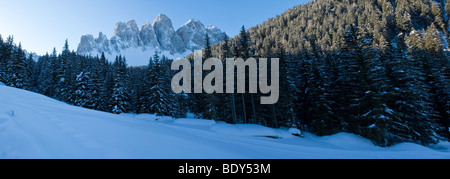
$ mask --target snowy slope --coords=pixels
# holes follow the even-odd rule
[[[450,144],[446,142],[429,148],[407,143],[388,148],[375,147],[371,142],[361,137],[344,133],[326,137],[318,137],[307,133],[304,139],[290,135],[287,129],[273,129],[257,125],[234,125],[207,120],[183,119],[176,120],[165,117],[158,117],[146,114],[142,115],[127,114],[118,116],[111,114],[74,107],[38,94],[0,85],[0,158],[164,158],[245,158],[256,159],[263,158],[268,159],[289,158],[450,158]],[[277,136],[281,139],[268,138],[263,136]]]

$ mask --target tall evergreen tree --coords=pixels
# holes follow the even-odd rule
[[[127,72],[127,66],[125,58],[122,58],[122,56],[118,56],[115,60],[113,65],[114,67],[114,85],[112,93],[112,107],[111,112],[118,114],[125,113],[129,112],[130,105],[129,100],[129,92],[127,86],[128,75]]]
[[[94,106],[95,103],[93,97],[93,93],[96,91],[92,88],[93,83],[91,79],[90,74],[89,72],[81,72],[78,76],[77,74],[76,82],[74,90],[74,97],[75,97],[74,101],[74,105],[92,109],[96,106]]]
[[[108,74],[110,74],[108,67],[110,66],[110,65],[106,58],[104,53],[102,53],[101,57],[98,62],[97,65],[97,70],[92,74],[94,74],[92,80],[93,86],[95,89],[95,94],[97,95],[94,95],[96,103],[95,108],[95,109],[103,111],[107,111],[108,109],[109,90],[108,83]]]
[[[348,91],[346,93],[348,105],[345,109],[348,110],[348,114],[347,119],[344,119],[346,131],[355,133],[371,139],[381,139],[378,145],[385,145],[384,136],[379,136],[385,134],[384,126],[390,118],[390,113],[386,112],[386,106],[383,102],[380,87],[383,86],[383,79],[379,74],[380,67],[374,51],[368,44],[369,40],[360,34],[358,26],[351,24],[346,33],[344,39],[344,44],[340,56],[342,60],[346,65],[347,70],[346,73],[345,87]]]
[[[409,47],[408,63],[406,63],[409,68],[407,72],[409,72],[408,76],[412,78],[410,82],[415,87],[410,89],[412,94],[411,98],[415,99],[413,108],[416,112],[410,111],[406,115],[414,115],[409,118],[405,118],[412,120],[408,122],[411,130],[410,134],[413,141],[417,141],[424,145],[437,143],[440,138],[437,131],[441,130],[437,124],[437,113],[432,106],[432,97],[430,93],[431,88],[430,84],[432,80],[431,71],[431,67],[428,60],[430,59],[429,53],[423,48],[423,43],[422,33],[417,31],[413,31],[408,39]]]
[[[222,107],[218,106],[223,102],[219,101],[219,94],[208,94],[204,93],[197,96],[200,97],[203,102],[200,103],[207,109],[203,112],[203,118],[218,120],[219,118],[219,110],[224,110],[222,109],[218,109]],[[206,42],[206,45],[203,59],[206,60],[213,57],[212,54],[211,48],[210,39],[208,34],[207,33],[205,38]],[[208,72],[204,72],[203,77],[205,77],[209,74]],[[213,67],[216,68],[218,67]]]
[[[273,110],[267,110],[274,112],[273,117],[274,117],[273,121],[277,127],[280,122],[284,124],[283,126],[294,127],[298,127],[298,121],[294,110],[295,106],[294,102],[296,99],[296,90],[294,86],[293,80],[296,78],[292,72],[293,61],[291,61],[290,55],[285,52],[284,47],[280,42],[277,46],[276,54],[274,56],[279,59],[280,71],[280,77],[279,86],[281,90],[279,100],[276,105],[270,105]]]
[[[305,109],[306,116],[310,122],[311,129],[309,130],[315,131],[319,135],[328,135],[332,134],[336,132],[336,121],[332,118],[333,114],[331,107],[332,103],[328,98],[329,84],[326,80],[325,64],[316,45],[314,41],[311,41],[311,55],[310,68],[308,78],[308,83],[310,87],[308,88],[307,93],[306,100],[310,101],[310,105]]]
[[[257,120],[257,117],[255,105],[254,94],[249,92],[246,88],[245,90],[243,90],[246,92],[241,94],[242,105],[244,116],[244,123],[255,123],[253,122]],[[246,60],[252,57],[252,53],[253,49],[251,49],[252,41],[251,43],[251,38],[245,27],[246,26],[242,26],[239,36],[238,43],[238,56],[236,57]],[[245,71],[245,77],[247,84],[249,84],[249,72]],[[247,110],[251,109],[252,113],[248,113]],[[252,114],[251,116],[248,114]]]
[[[173,96],[171,92],[170,81],[168,74],[168,70],[167,59],[163,56],[160,60],[158,55],[154,55],[154,70],[156,83],[151,88],[153,93],[150,99],[152,102],[150,108],[155,111],[157,116],[172,116],[174,115],[173,111],[174,107],[174,100]]]
[[[69,72],[69,68],[70,60],[69,62],[70,56],[70,52],[68,44],[68,40],[66,40],[63,49],[62,53],[57,59],[56,66],[56,72],[55,70],[56,76],[56,84],[55,82],[56,88],[56,98],[63,101],[67,101],[72,98],[69,96],[72,94],[71,83],[72,85],[71,80]]]
[[[6,46],[1,35],[0,36],[0,82],[5,82],[5,78],[6,74],[5,72],[6,68],[6,62],[5,58],[6,50]]]
[[[24,88],[26,80],[26,57],[24,52],[21,46],[21,43],[17,48],[13,50],[8,61],[8,68],[9,80],[7,84],[12,87],[20,88]]]
[[[220,116],[224,116],[224,120],[231,123],[236,124],[238,120],[237,118],[236,103],[236,99],[235,94],[234,92],[230,94],[226,94],[222,95],[224,99],[222,100],[224,101],[228,101],[229,107],[224,106],[225,109],[222,109],[222,114],[218,115]],[[221,47],[221,58],[222,62],[223,62],[223,66],[227,66],[224,63],[226,60],[226,59],[231,57],[231,50],[230,45],[229,38],[226,33],[225,35],[224,33],[224,42],[222,46]],[[231,118],[229,114],[226,114],[229,110],[224,110],[228,108],[231,111]],[[227,120],[227,119],[231,119],[232,120]],[[226,83],[223,84],[226,85]]]
[[[14,54],[15,47],[13,38],[14,40],[13,36],[9,36],[6,41],[6,42],[3,43],[2,54],[3,59],[1,59],[1,61],[3,65],[1,66],[0,67],[0,73],[2,73],[2,79],[5,84],[9,85],[11,78],[10,69],[11,63],[11,59],[15,59],[17,54]]]
[[[36,87],[36,82],[37,76],[34,72],[36,63],[34,60],[32,55],[30,54],[26,60],[25,63],[25,84],[24,88],[31,91],[34,90],[35,85]]]

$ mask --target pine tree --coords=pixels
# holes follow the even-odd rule
[[[434,24],[432,24],[426,31],[426,32],[424,35],[424,41],[425,49],[430,52],[434,54],[439,54],[442,50],[441,34],[440,33]]]
[[[412,141],[411,137],[407,135],[410,131],[410,127],[406,124],[406,120],[404,112],[407,112],[411,106],[413,101],[407,96],[411,95],[408,84],[409,78],[405,72],[408,67],[402,64],[407,60],[404,55],[404,53],[401,49],[392,47],[389,43],[387,46],[380,48],[383,52],[379,58],[383,71],[378,71],[384,78],[384,85],[381,87],[382,99],[385,106],[385,112],[389,114],[385,119],[378,122],[372,129],[377,130],[378,139],[375,139],[380,146],[388,146],[402,142],[410,142]]]
[[[216,107],[214,103],[214,102],[209,101],[212,94],[205,94],[203,89],[202,93],[193,93],[189,95],[189,100],[191,104],[190,107],[190,111],[195,114],[195,118],[217,119]],[[201,63],[204,64],[204,63],[207,59],[212,57],[212,53],[208,35],[206,35],[205,40],[206,40],[206,44]],[[207,74],[203,69],[200,73],[202,73],[202,77],[204,78]],[[192,64],[191,68],[193,69],[194,68],[194,64]],[[192,73],[193,77],[194,75],[194,70]]]
[[[98,68],[96,72],[94,72],[94,76],[92,79],[93,85],[95,89],[95,93],[94,97],[96,102],[95,109],[103,111],[107,111],[108,109],[108,100],[109,96],[108,89],[108,76],[109,72],[108,69],[109,63],[106,58],[103,52],[100,59],[99,58],[99,63],[97,64],[97,68]]]
[[[294,109],[295,107],[294,102],[296,99],[296,90],[295,92],[293,81],[295,77],[292,73],[292,62],[289,55],[284,51],[284,47],[280,42],[277,46],[277,50],[275,56],[275,57],[279,59],[280,67],[280,76],[281,76],[279,84],[280,90],[280,95],[278,103],[274,105],[271,105],[272,110],[268,110],[276,113],[272,114],[275,118],[273,122],[277,125],[282,122],[283,126],[294,127],[298,127],[297,119]]]
[[[65,44],[62,53],[57,59],[57,67],[55,72],[56,74],[56,98],[60,100],[70,102],[69,99],[71,99],[70,95],[72,94],[72,90],[70,87],[71,82],[69,81],[71,80],[69,72],[69,66],[70,62],[69,60],[70,56],[70,52],[68,44],[68,42],[66,39]]]
[[[24,88],[26,79],[26,57],[24,52],[21,46],[21,44],[19,44],[19,46],[15,49],[13,51],[8,61],[8,73],[10,77],[9,81],[7,84],[12,87],[20,88]]]
[[[156,113],[156,109],[152,108],[152,104],[156,103],[156,99],[152,97],[155,93],[155,92],[153,87],[156,86],[157,82],[157,73],[156,68],[155,61],[159,61],[160,56],[159,58],[158,52],[155,52],[155,54],[149,61],[148,67],[146,70],[144,80],[144,87],[142,92],[141,101],[141,106],[142,104],[141,111],[144,113],[149,113],[153,114]]]
[[[81,107],[90,108],[92,109],[94,106],[93,107],[94,102],[92,98],[93,97],[94,89],[92,89],[92,85],[93,83],[90,77],[90,73],[88,72],[82,72],[78,75],[77,75],[75,88],[74,95],[75,99],[73,104]]]
[[[383,86],[383,79],[379,74],[380,66],[373,49],[367,44],[368,40],[360,34],[358,26],[352,24],[347,31],[344,40],[343,50],[341,55],[347,66],[347,79],[346,84],[348,91],[349,106],[346,107],[350,115],[348,117],[346,121],[348,131],[358,134],[371,139],[381,139],[381,143],[377,145],[384,145],[385,141],[383,135],[384,131],[383,126],[389,118],[389,113],[385,112],[386,107],[382,100],[380,86]]]
[[[51,97],[55,97],[56,92],[55,87],[56,89],[56,78],[57,58],[56,49],[53,49],[53,53],[51,55],[47,54],[40,58],[38,63],[41,67],[41,71],[38,78],[39,85],[38,88],[40,92],[41,93],[47,96]]]
[[[323,76],[323,80],[325,80],[326,88],[326,92],[325,97],[327,106],[331,109],[326,113],[330,115],[330,120],[327,125],[327,129],[322,131],[325,134],[332,134],[343,131],[342,130],[344,122],[342,115],[344,111],[342,108],[343,104],[340,102],[346,99],[341,97],[344,96],[345,92],[343,89],[344,83],[343,72],[338,69],[342,69],[341,64],[336,52],[332,52],[324,57],[324,71],[326,72]]]
[[[446,0],[445,5],[445,9],[447,16],[450,16],[450,0]],[[448,27],[448,25],[447,26],[447,31],[450,31],[450,27]],[[450,34],[447,33],[447,37],[450,38],[449,34],[450,36]],[[449,20],[447,18],[447,24],[448,24],[449,24]]]
[[[201,104],[204,105],[205,110],[203,113],[203,118],[217,120],[219,119],[219,116],[218,111],[222,109],[218,109],[221,102],[219,100],[218,94],[208,94],[204,93],[197,96],[201,98],[200,100],[202,100]],[[206,42],[206,46],[203,59],[206,60],[213,57],[212,56],[210,41],[208,34],[207,33],[205,38]],[[204,72],[203,77],[205,77],[209,74],[208,72]]]
[[[410,32],[412,27],[411,16],[408,12],[401,12],[397,11],[397,16],[396,14],[397,20],[396,18],[397,24],[397,25],[402,32]]]
[[[173,110],[174,106],[173,107],[174,102],[173,93],[171,93],[170,80],[169,76],[167,76],[168,72],[167,59],[163,55],[162,59],[159,59],[159,56],[155,55],[154,58],[154,64],[155,78],[156,82],[154,86],[150,87],[153,93],[150,98],[152,102],[150,108],[155,111],[157,116],[174,116]]]
[[[0,67],[0,73],[2,73],[3,82],[7,85],[9,85],[11,78],[10,68],[9,68],[11,65],[11,59],[13,58],[15,59],[17,54],[14,53],[15,46],[13,40],[13,36],[9,36],[6,41],[6,42],[3,43],[2,55],[3,57],[2,61],[3,65],[1,66]]]
[[[236,124],[238,120],[237,118],[236,103],[236,99],[234,91],[233,93],[227,95],[229,96],[227,98],[226,94],[223,95],[225,99],[222,101],[228,101],[229,107],[224,107],[226,109],[221,110],[223,113],[224,114],[219,114],[219,116],[228,116],[223,118],[223,120],[231,123]],[[226,58],[230,58],[231,56],[231,50],[230,45],[229,38],[226,33],[225,35],[224,33],[224,41],[222,46],[221,47],[221,59],[223,63],[226,61]],[[224,110],[227,109],[227,108],[230,109],[231,113],[231,118],[229,114],[226,114],[229,110]],[[226,85],[225,82],[224,85]],[[227,65],[222,65],[225,66]],[[232,120],[227,120],[230,119]]]
[[[257,120],[257,117],[255,105],[254,94],[252,93],[249,94],[249,92],[246,88],[245,93],[242,93],[241,97],[244,116],[244,123],[255,123],[253,122]],[[242,26],[239,36],[238,43],[238,57],[243,59],[246,60],[251,57],[252,57],[252,53],[253,49],[251,49],[251,38],[245,27],[246,26]],[[249,72],[246,71],[245,77],[246,81],[249,81]],[[252,116],[250,119],[250,114],[249,116],[247,112],[248,108],[252,110]],[[250,97],[250,101],[246,100]],[[250,104],[247,103],[250,102]]]
[[[127,70],[126,66],[127,66],[125,58],[122,58],[122,56],[118,56],[115,61],[113,65],[114,67],[114,85],[112,93],[112,107],[111,112],[118,114],[125,113],[129,112],[130,105],[129,100],[127,84],[128,77]]]
[[[335,133],[337,124],[333,118],[333,113],[331,107],[332,103],[328,100],[328,96],[329,84],[326,80],[325,64],[321,58],[319,50],[313,41],[311,41],[311,54],[312,60],[310,63],[310,69],[308,78],[309,82],[308,83],[310,86],[308,90],[308,95],[306,100],[310,101],[308,108],[302,110],[306,110],[306,116],[310,122],[310,127],[316,134],[321,135],[330,135]]]
[[[437,123],[437,113],[432,106],[432,96],[430,96],[430,83],[433,83],[432,69],[429,62],[431,58],[427,52],[422,46],[423,42],[422,33],[417,31],[413,31],[408,40],[409,47],[408,63],[404,63],[408,65],[407,72],[408,72],[407,76],[412,79],[409,81],[410,85],[415,87],[409,89],[412,96],[411,97],[414,105],[410,110],[404,113],[406,118],[411,130],[410,134],[414,142],[418,142],[425,145],[436,143],[441,139],[437,131],[441,130]]]
[[[36,86],[36,82],[37,76],[34,72],[36,63],[34,60],[32,55],[30,54],[28,58],[26,59],[25,64],[25,83],[24,88],[31,91],[35,89],[32,89]]]
[[[3,40],[2,36],[0,34],[0,82],[5,82],[5,78],[6,74],[5,75],[6,63],[5,57],[6,53],[6,45]]]
[[[428,92],[430,96],[429,101],[434,112],[434,115],[440,127],[439,134],[443,137],[447,138],[449,133],[448,129],[450,127],[449,123],[450,111],[449,101],[450,97],[448,81],[445,80],[445,67],[448,66],[449,60],[445,55],[442,49],[442,45],[440,33],[434,25],[433,23],[427,30],[423,37],[426,51],[422,52],[426,56],[422,59],[421,57],[422,71],[425,76],[425,81],[424,81],[428,88]]]

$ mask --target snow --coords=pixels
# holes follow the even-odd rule
[[[385,110],[386,113],[390,114],[394,114],[394,110],[391,109],[386,107]],[[397,90],[397,89],[396,88],[396,90]]]
[[[442,43],[444,50],[448,50],[447,51],[449,50],[449,46],[446,35],[441,31],[439,31],[440,33],[441,39],[439,39],[443,42]]]
[[[114,61],[116,56],[120,55],[125,56],[126,60],[128,66],[147,66],[151,56],[152,58],[155,54],[155,50],[159,52],[159,56],[162,57],[163,55],[169,58],[170,59],[174,59],[187,56],[188,55],[194,53],[191,51],[186,51],[185,53],[181,54],[170,54],[170,52],[166,51],[162,51],[158,48],[154,49],[147,49],[139,47],[135,48],[131,47],[126,49],[121,51],[122,52],[105,53],[105,57],[110,61],[112,62]],[[92,53],[91,56],[101,56],[101,53],[99,54]]]
[[[205,126],[210,126],[215,124],[217,123],[213,120],[209,120],[195,119],[179,119],[174,121],[176,123],[174,124],[188,125]]]
[[[93,35],[85,35],[81,37],[77,52],[82,55],[101,56],[102,51],[110,61],[114,61],[115,57],[119,55],[125,56],[129,66],[143,66],[148,65],[149,58],[153,56],[155,51],[162,52],[162,54],[171,59],[181,58],[191,54],[196,50],[204,49],[206,42],[206,33],[210,38],[210,43],[213,44],[223,41],[224,37],[224,33],[218,28],[214,26],[205,27],[200,21],[192,19],[175,31],[171,19],[163,14],[159,14],[151,25],[148,19],[140,30],[134,20],[129,21],[128,23],[122,22],[117,23],[114,32],[114,36],[109,40],[101,31],[96,39]]]
[[[266,127],[260,125],[248,124],[241,124],[233,125],[221,122],[209,128],[214,132],[219,134],[223,134],[229,136],[253,137],[268,137],[279,138],[289,136],[288,132],[284,130],[274,129]]]
[[[294,135],[302,135],[302,133],[299,129],[295,128],[291,128],[288,130],[289,134]]]
[[[72,106],[35,93],[4,86],[0,86],[0,158],[76,158],[113,158],[190,159],[292,159],[313,158],[317,159],[356,158],[441,158],[450,159],[450,144],[445,142],[429,147],[406,143],[386,148],[374,146],[371,141],[353,134],[341,133],[331,136],[319,137],[309,133],[302,133],[304,139],[291,134],[302,132],[295,129],[275,129],[253,124],[241,124],[235,125],[209,120],[187,119],[175,119],[147,114],[138,115],[134,114],[128,114],[116,115]]]

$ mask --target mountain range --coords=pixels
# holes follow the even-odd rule
[[[134,19],[127,22],[118,22],[115,27],[114,34],[110,39],[104,34],[101,31],[96,39],[92,34],[82,36],[77,50],[77,54],[97,56],[104,52],[106,57],[113,61],[116,55],[122,55],[127,57],[127,63],[131,66],[138,66],[147,65],[149,59],[156,51],[170,58],[180,58],[192,53],[193,51],[205,48],[206,44],[206,35],[208,34],[211,45],[220,42],[225,38],[225,33],[218,28],[212,25],[206,26],[198,20],[192,19],[175,31],[171,19],[167,16],[163,14],[159,14],[151,24],[148,20],[139,28]]]

